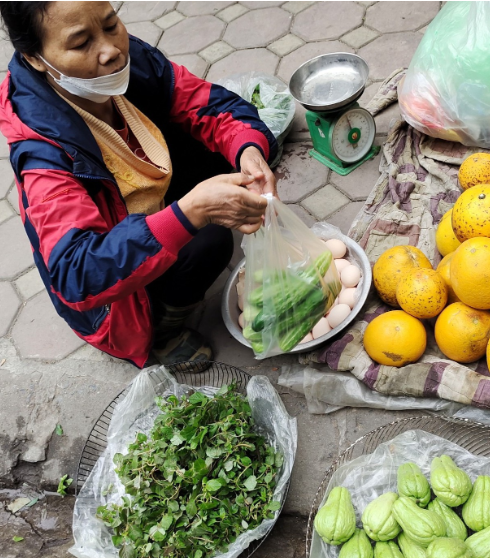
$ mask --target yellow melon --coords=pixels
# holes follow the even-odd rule
[[[397,300],[402,309],[409,314],[420,319],[427,319],[435,317],[443,310],[446,305],[448,297],[446,284],[443,278],[436,270],[423,268],[414,268],[406,273],[400,280],[397,286],[396,293]]]
[[[452,259],[454,252],[451,252],[442,259],[438,265],[436,270],[442,277],[446,284],[448,295],[448,302],[449,304],[460,301],[455,293],[451,283],[450,276],[450,263]]]
[[[458,178],[460,184],[463,190],[466,190],[471,187],[479,184],[490,183],[490,154],[486,153],[474,153],[465,159],[459,169]]]
[[[456,236],[452,227],[452,208],[443,215],[436,231],[436,245],[439,252],[443,257],[455,250],[461,243]]]
[[[480,184],[469,189],[462,193],[455,203],[452,212],[452,227],[457,238],[461,242],[476,237],[490,237],[490,184]]]

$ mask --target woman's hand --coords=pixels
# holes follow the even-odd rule
[[[252,176],[245,175],[243,172],[216,176],[200,183],[182,198],[178,202],[179,207],[193,225],[199,229],[210,223],[221,225],[231,229],[236,229],[246,234],[250,234],[257,231],[262,223],[262,217],[267,206],[267,200],[259,195],[254,191],[247,190],[256,179]]]
[[[242,172],[253,177],[254,181],[246,186],[247,188],[260,194],[271,193],[277,198],[276,180],[274,175],[264,159],[260,150],[253,146],[249,146],[243,151],[240,158],[240,164]]]

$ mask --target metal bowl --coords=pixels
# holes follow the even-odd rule
[[[289,88],[292,95],[304,108],[315,112],[325,112],[335,110],[354,102],[362,95],[369,73],[368,65],[362,58],[354,54],[336,53],[321,55],[306,62],[293,73],[289,83]]]
[[[301,353],[311,351],[334,337],[350,324],[360,312],[368,296],[372,281],[372,273],[370,263],[364,251],[358,244],[348,237],[339,233],[337,238],[343,241],[346,245],[348,250],[347,257],[352,258],[359,265],[362,275],[362,282],[360,295],[355,305],[352,310],[343,322],[326,334],[312,341],[298,345],[289,352],[292,353]],[[250,344],[244,337],[241,329],[238,323],[238,317],[241,312],[238,306],[238,297],[236,287],[239,272],[245,265],[245,259],[244,257],[232,272],[225,286],[222,299],[221,309],[224,322],[228,330],[234,338],[244,345],[251,348]]]

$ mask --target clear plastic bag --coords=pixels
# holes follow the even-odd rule
[[[244,324],[243,335],[251,344],[257,358],[262,359],[290,351],[306,336],[321,317],[327,313],[341,290],[341,285],[331,253],[323,242],[285,205],[271,195],[266,195],[268,202],[264,224],[256,233],[245,238],[245,257]]]
[[[192,387],[180,384],[162,367],[165,380],[159,387],[157,392],[148,374],[149,369],[142,372],[135,378],[127,395],[115,408],[107,436],[108,444],[81,490],[75,503],[73,519],[73,534],[75,545],[68,551],[78,558],[117,558],[120,552],[113,546],[110,530],[95,516],[98,506],[114,503],[120,503],[125,491],[114,469],[113,458],[116,453],[127,454],[128,445],[133,442],[138,432],[148,433],[153,426],[156,417],[161,411],[154,402],[157,395],[167,397],[173,394],[179,398],[190,391],[200,391],[211,398],[219,389],[215,387]],[[294,462],[297,444],[297,432],[296,419],[289,416],[278,394],[268,379],[263,376],[253,376],[247,386],[247,396],[257,430],[264,434],[268,442],[284,454],[284,461],[273,497],[274,500],[283,501]],[[242,533],[229,547],[229,551],[214,558],[237,558],[253,541],[265,536],[276,520],[280,511],[276,511],[276,519],[265,519],[257,528]]]
[[[447,2],[428,28],[412,59],[405,78],[398,88],[400,109],[405,120],[416,129],[430,136],[452,141],[458,141],[465,145],[490,148],[490,52],[488,45],[490,38],[490,3],[483,1],[467,2]]]
[[[478,475],[490,475],[490,458],[477,456],[459,446],[440,437],[421,430],[412,430],[403,433],[388,442],[381,444],[372,454],[359,457],[340,467],[333,475],[329,483],[321,507],[325,502],[331,489],[336,486],[343,486],[349,490],[356,513],[357,526],[362,529],[361,516],[368,503],[387,491],[397,492],[397,470],[400,465],[407,462],[415,462],[420,468],[423,474],[429,479],[431,462],[434,457],[439,457],[443,454],[449,455],[460,468],[467,472],[473,483]],[[329,545],[323,542],[320,536],[313,530],[310,558],[335,558],[339,555],[340,547]]]

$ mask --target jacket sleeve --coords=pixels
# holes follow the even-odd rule
[[[85,311],[121,299],[147,284],[163,273],[176,261],[179,250],[193,238],[192,226],[171,206],[151,216],[136,214],[129,215],[113,227],[108,223],[110,216],[104,215],[81,182],[68,172],[54,169],[30,169],[22,172],[26,228],[37,236],[39,251],[50,275],[53,290],[65,304],[78,311]],[[103,187],[98,195],[105,195]]]
[[[239,96],[219,85],[205,81],[191,74],[187,69],[172,62],[174,74],[174,85],[170,115],[171,120],[180,124],[186,131],[206,145],[212,151],[218,151],[223,154],[232,165],[239,169],[240,156],[244,148],[252,145],[256,146],[262,153],[266,160],[273,160],[277,152],[277,143],[272,133],[259,117],[256,108]]]

